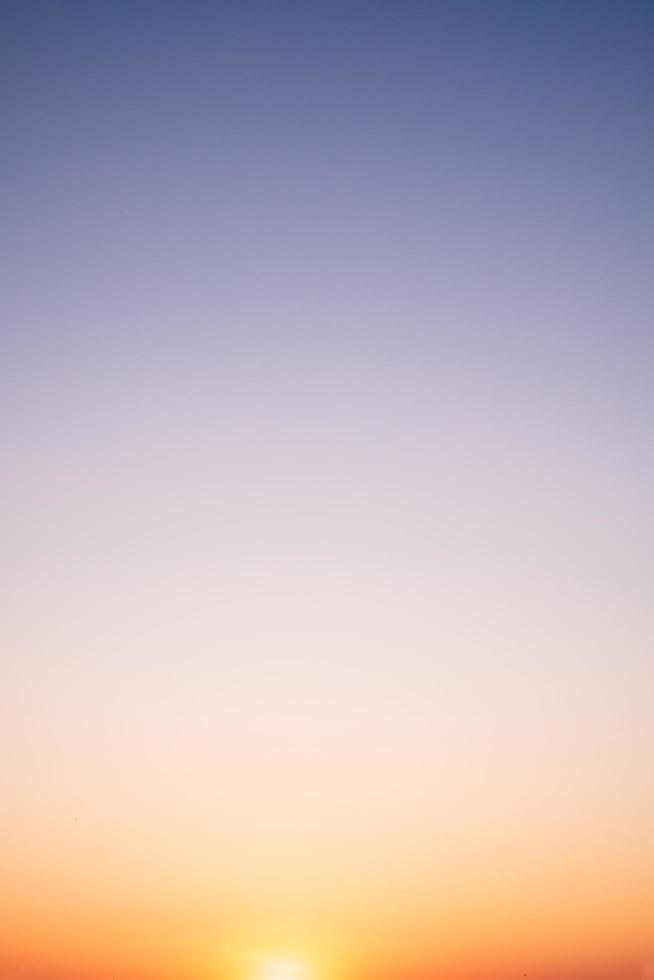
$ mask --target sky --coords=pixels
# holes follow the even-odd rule
[[[0,711],[0,980],[534,980],[646,980],[654,976],[653,457],[654,393],[654,5],[638,0],[186,0],[0,0],[0,424],[3,498]]]

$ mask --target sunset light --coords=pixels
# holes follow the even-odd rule
[[[0,980],[654,980],[654,0],[0,0]]]
[[[257,980],[317,980],[314,970],[310,968],[307,962],[293,958],[273,956],[263,956],[256,972]]]

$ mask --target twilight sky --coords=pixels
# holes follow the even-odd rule
[[[0,980],[520,980],[643,980],[654,976],[654,530],[654,287],[654,4],[637,0],[266,0],[85,0],[0,0],[0,419],[3,497],[0,716]]]

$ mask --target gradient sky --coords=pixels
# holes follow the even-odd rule
[[[0,979],[19,980],[294,980],[270,966],[283,956],[315,980],[639,980],[654,976],[654,465],[654,3],[635,0],[513,0],[188,2],[0,0],[1,416],[3,485],[0,872]]]

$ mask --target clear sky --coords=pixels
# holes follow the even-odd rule
[[[0,0],[0,385],[3,503],[1,658],[0,980],[554,980],[643,980],[654,975],[654,465],[654,4],[635,0],[334,0],[201,1]]]

